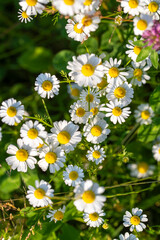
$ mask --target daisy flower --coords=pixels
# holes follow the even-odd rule
[[[160,18],[160,1],[158,0],[150,1],[152,0],[143,0],[143,6],[145,14],[150,15],[153,17],[153,20],[159,20]]]
[[[117,98],[115,101],[111,101],[107,104],[105,105],[108,106],[103,108],[103,109],[106,113],[107,112],[105,116],[108,117],[110,117],[110,121],[114,123],[115,125],[118,121],[119,124],[121,124],[126,121],[124,120],[128,118],[131,112],[130,109],[130,107],[125,107],[124,109],[124,105],[118,102]]]
[[[0,126],[0,142],[2,139],[2,128]]]
[[[108,84],[107,81],[107,77],[105,74],[105,77],[103,77],[100,83],[98,83],[96,87],[99,91],[99,95],[102,96],[106,94],[106,88]]]
[[[81,7],[81,12],[84,13],[88,13],[88,12],[93,14],[97,9],[98,11],[98,9],[100,5],[100,0],[83,0],[83,3]]]
[[[134,117],[136,118],[136,122],[140,123],[141,125],[144,124],[146,125],[151,124],[152,120],[152,118],[154,115],[154,113],[152,109],[149,105],[150,104],[142,104],[138,106],[137,110],[134,111]]]
[[[27,12],[25,11],[24,11],[20,9],[19,9],[18,13],[18,17],[21,22],[23,22],[24,20],[25,23],[30,22],[33,18],[25,13]]]
[[[119,239],[119,240],[139,240],[139,238],[138,238],[133,234],[129,234],[127,231],[124,235],[122,234],[119,235]],[[118,239],[114,239],[114,240],[118,240]]]
[[[106,116],[104,115],[106,114],[102,113],[104,104],[92,103],[91,106],[90,111],[92,114],[88,117],[91,118],[95,118],[93,117],[99,118],[103,118]]]
[[[101,217],[105,216],[105,214],[103,210],[101,210],[96,212],[90,213],[84,213],[83,216],[84,222],[86,222],[86,226],[87,225],[91,227],[99,227],[104,221],[105,220]]]
[[[51,173],[55,173],[53,172],[57,171],[65,165],[63,163],[65,162],[66,158],[64,151],[64,150],[59,147],[55,147],[54,145],[50,143],[47,147],[46,145],[39,150],[39,155],[40,161],[38,163],[39,167],[44,171],[47,171],[48,167],[50,172]]]
[[[123,9],[124,13],[128,13],[133,16],[138,15],[142,12],[143,12],[143,8],[142,1],[136,0],[122,0],[121,3],[121,7],[123,7]]]
[[[154,146],[153,144],[152,151],[154,159],[158,161],[159,163],[160,159],[160,144],[155,144]]]
[[[84,102],[78,100],[78,101],[74,103],[74,104],[70,106],[70,110],[69,111],[71,116],[71,120],[76,123],[83,124],[81,123],[85,124],[87,121],[89,117],[92,113],[90,112],[88,112],[88,103],[84,101]]]
[[[130,227],[130,229],[131,233],[134,229],[138,232],[142,232],[146,227],[146,225],[142,222],[147,222],[148,220],[147,216],[146,214],[142,214],[143,210],[138,208],[132,208],[132,214],[128,211],[126,211],[124,216],[123,217],[123,222],[124,220],[123,225],[126,227]]]
[[[74,83],[72,83],[70,86],[68,83],[67,88],[67,90],[70,95],[71,98],[75,100],[77,100],[79,98],[81,90],[82,90],[82,86],[81,88],[78,84]]]
[[[133,177],[142,178],[147,177],[153,175],[155,168],[155,166],[153,165],[149,165],[145,162],[141,162],[136,164],[128,164],[127,168],[131,170],[130,176],[131,175]]]
[[[83,169],[82,169],[79,167],[75,165],[76,166],[70,165],[68,165],[65,172],[64,170],[63,173],[63,180],[64,180],[66,185],[72,186],[74,187],[78,184],[80,184],[83,180],[84,176]]]
[[[8,146],[7,153],[11,155],[13,155],[7,158],[6,157],[6,161],[8,165],[10,165],[13,170],[17,169],[18,172],[27,172],[27,168],[34,169],[37,162],[36,158],[34,157],[38,155],[37,152],[37,150],[32,148],[27,145],[24,144],[22,140],[23,139],[18,139],[17,142],[18,147],[15,146],[11,144]]]
[[[120,104],[121,103],[125,106],[129,104],[130,104],[130,101],[131,103],[133,97],[134,91],[131,84],[129,84],[126,82],[125,82],[121,84],[115,83],[111,83],[107,86],[106,90],[107,94],[106,96],[109,101],[114,101],[116,98]]]
[[[128,50],[125,52],[128,56],[129,57],[135,62],[136,62],[136,59],[139,54],[141,51],[142,47],[137,46],[132,42],[136,42],[137,40],[136,36],[135,38],[134,36],[134,41],[130,40],[128,40],[129,44],[126,44],[126,47],[130,50]]]
[[[100,145],[94,145],[93,147],[89,147],[91,148],[87,151],[87,155],[86,156],[88,160],[94,162],[98,165],[99,163],[103,163],[102,162],[105,158],[106,157],[105,152],[103,147],[102,149]]]
[[[67,69],[71,70],[71,73],[70,71],[69,75],[73,81],[74,79],[76,83],[80,86],[85,86],[83,87],[92,86],[90,87],[97,85],[97,83],[100,83],[102,78],[104,74],[104,68],[102,64],[100,64],[101,62],[101,58],[98,57],[93,54],[87,54],[89,53],[80,55],[76,58],[75,55],[73,58],[72,56],[73,62],[69,61],[68,64]]]
[[[22,8],[22,10],[26,12],[27,15],[36,15],[37,13],[41,14],[43,11],[45,7],[44,5],[48,3],[50,1],[46,0],[20,0],[19,4]]]
[[[23,120],[24,111],[24,107],[25,106],[21,105],[21,101],[18,101],[13,98],[10,98],[10,99],[3,101],[1,106],[0,107],[0,117],[2,118],[2,122],[7,123],[5,124],[11,125],[11,126],[21,122],[22,118]]]
[[[100,211],[103,206],[104,206],[104,202],[106,201],[106,197],[102,195],[101,194],[105,191],[104,187],[99,187],[99,185],[98,184],[93,182],[90,180],[86,180],[86,181],[81,183],[81,184],[76,186],[74,190],[75,195],[75,199],[74,204],[76,206],[77,210],[86,212],[87,213],[92,213]]]
[[[50,205],[52,205],[52,202],[50,198],[54,196],[53,194],[55,190],[51,189],[51,185],[42,179],[40,182],[37,180],[36,179],[35,184],[36,188],[32,187],[34,186],[29,185],[28,188],[26,197],[29,201],[30,205],[32,205],[34,207],[42,207]]]
[[[113,58],[110,58],[109,61],[105,61],[104,64],[105,68],[105,72],[107,75],[107,81],[108,83],[117,82],[120,84],[124,81],[126,81],[126,77],[127,78],[129,74],[125,71],[124,72],[125,68],[119,68],[119,67],[121,64],[122,60],[120,60],[118,61],[116,57],[113,61]]]
[[[82,1],[84,0],[54,0],[53,3],[54,7],[61,13],[59,14],[72,16],[77,13],[78,13],[82,5]]]
[[[97,144],[102,142],[106,139],[108,134],[110,133],[110,129],[107,129],[108,125],[105,120],[97,118],[94,118],[91,122],[86,124],[83,129],[84,135],[85,136],[87,141],[93,143],[93,144]]]
[[[80,95],[80,100],[87,103],[87,104],[90,103],[90,107],[94,106],[94,104],[99,103],[100,103],[100,99],[99,99],[100,97],[98,91],[95,89],[90,89],[89,93],[88,94],[88,90],[82,90],[81,94]]]
[[[50,222],[53,221],[56,223],[57,221],[61,221],[63,219],[65,211],[65,206],[62,207],[64,208],[60,208],[57,210],[50,210],[47,216],[45,217],[50,218]]]
[[[123,20],[122,16],[121,15],[117,15],[114,20],[115,23],[120,26],[122,24]]]
[[[54,126],[51,130],[52,133],[51,133],[49,137],[53,144],[58,145],[56,146],[60,145],[63,150],[67,153],[71,151],[73,151],[76,146],[81,140],[82,137],[80,131],[78,131],[79,127],[79,126],[74,124],[70,121],[71,122],[67,122],[66,120],[62,120],[64,121],[54,122]]]
[[[140,17],[136,17],[133,19],[134,29],[134,34],[137,35],[142,35],[145,30],[149,30],[152,26],[153,24],[152,17],[148,15],[141,14]]]

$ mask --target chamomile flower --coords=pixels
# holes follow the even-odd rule
[[[129,50],[126,51],[126,53],[128,56],[129,57],[135,62],[136,62],[136,59],[139,54],[140,53],[142,48],[138,46],[137,46],[132,42],[136,42],[137,40],[136,36],[135,38],[134,36],[134,41],[130,40],[128,40],[129,44],[126,44],[126,46]]]
[[[76,102],[74,102],[74,104],[70,106],[70,110],[69,111],[71,116],[71,120],[76,123],[83,124],[81,123],[85,124],[87,121],[90,115],[92,115],[92,113],[88,111],[88,104],[87,102],[83,102],[79,100]]]
[[[22,8],[22,10],[26,12],[27,15],[36,15],[37,13],[41,14],[43,11],[45,7],[44,5],[48,3],[50,1],[46,0],[20,0],[20,2],[19,3]]]
[[[48,167],[50,172],[51,173],[55,173],[53,172],[57,171],[64,166],[64,164],[66,157],[63,149],[60,148],[62,147],[57,147],[50,143],[49,144],[47,147],[46,145],[40,149],[39,154],[40,161],[38,163],[39,167],[43,170],[41,171],[47,171]]]
[[[146,227],[146,225],[142,222],[147,222],[148,220],[147,216],[146,214],[142,214],[143,210],[138,208],[132,208],[132,214],[128,211],[126,211],[124,216],[123,217],[123,222],[124,220],[123,225],[126,227],[130,227],[130,229],[131,233],[134,229],[138,232],[142,232]]]
[[[106,115],[102,112],[103,110],[103,108],[104,104],[92,103],[90,107],[90,111],[92,114],[88,117],[91,118],[96,118],[94,117],[99,118],[104,118],[105,116]]]
[[[56,223],[58,221],[62,221],[62,220],[64,216],[65,210],[65,206],[62,206],[64,207],[57,209],[59,210],[50,210],[47,216],[45,217],[50,218],[50,221],[54,221]]]
[[[39,95],[43,98],[52,98],[56,95],[58,95],[59,91],[59,86],[60,88],[59,81],[56,77],[55,75],[50,76],[52,75],[49,73],[41,73],[41,75],[40,73],[36,79],[35,84],[35,91],[37,91]]]
[[[110,101],[107,105],[106,103],[106,107],[104,107],[104,111],[106,112],[105,116],[108,117],[110,117],[110,121],[114,123],[115,125],[118,121],[119,124],[121,124],[126,121],[124,120],[128,118],[131,112],[129,107],[124,107],[124,105],[118,102],[117,98],[115,101]]]
[[[97,9],[98,11],[98,9],[100,5],[100,0],[83,0],[83,3],[81,7],[81,12],[86,13],[90,12],[91,13],[93,14]]]
[[[78,184],[80,184],[83,180],[84,176],[83,169],[82,169],[79,167],[75,165],[76,166],[70,165],[68,165],[65,172],[64,170],[63,173],[63,179],[66,185],[72,186],[74,187]]]
[[[159,20],[160,18],[160,1],[158,0],[153,0],[155,1],[149,0],[143,0],[143,6],[145,14],[150,15],[153,17],[153,20]]]
[[[141,14],[140,17],[136,17],[133,19],[134,27],[134,34],[137,35],[142,35],[145,30],[149,30],[152,27],[153,23],[152,17],[148,15]]]
[[[84,0],[55,0],[53,1],[54,7],[61,13],[59,14],[73,16],[75,14],[79,12],[82,5],[82,1]]]
[[[109,83],[118,82],[120,84],[124,81],[126,81],[126,77],[127,78],[129,74],[125,71],[125,68],[119,68],[119,67],[121,64],[122,60],[120,60],[118,61],[116,57],[113,61],[113,58],[110,58],[109,61],[105,61],[104,64],[105,68],[105,72],[107,75],[107,82]]]
[[[90,213],[84,213],[83,216],[84,222],[86,222],[86,226],[87,225],[91,227],[99,227],[104,221],[105,220],[101,217],[105,216],[105,214],[103,210],[101,210],[96,212]]]
[[[74,190],[75,195],[75,199],[74,204],[79,211],[83,211],[87,213],[91,213],[100,211],[104,205],[105,200],[106,202],[106,197],[102,195],[101,194],[105,191],[104,187],[99,187],[99,185],[98,184],[93,182],[90,180],[86,180],[86,181],[81,183],[81,184],[76,186]]]
[[[97,118],[94,118],[94,119],[90,121],[92,122],[86,124],[83,129],[84,135],[85,136],[87,141],[93,143],[93,144],[97,144],[103,142],[107,137],[110,132],[110,129],[107,129],[108,125],[105,120]]]
[[[115,18],[114,22],[118,25],[120,26],[122,24],[123,20],[122,16],[121,15],[117,15]]]
[[[139,240],[139,238],[138,238],[133,234],[131,234],[127,232],[123,235],[124,234],[120,234],[120,236],[119,234],[119,240]],[[118,240],[118,239],[114,239],[114,240]]]
[[[3,122],[11,126],[16,125],[14,124],[20,123],[23,118],[24,112],[24,107],[21,103],[21,101],[18,101],[13,98],[10,98],[10,99],[3,101],[1,106],[0,107],[0,117],[2,118],[2,122]]]
[[[128,13],[133,16],[138,15],[142,12],[143,12],[143,8],[142,1],[138,0],[122,0],[121,3],[121,7],[123,7],[123,9],[124,13]]]
[[[42,207],[50,205],[52,205],[52,202],[50,198],[53,197],[54,190],[52,189],[50,184],[43,180],[40,181],[36,180],[35,183],[36,188],[32,187],[34,186],[29,185],[28,188],[26,197],[29,201],[30,205],[32,205],[34,207]]]
[[[152,150],[153,156],[155,160],[159,162],[160,160],[160,144],[155,144],[154,146],[153,144]]]
[[[155,166],[153,165],[149,165],[145,162],[138,162],[140,163],[135,164],[137,163],[133,164],[128,164],[127,168],[128,167],[131,170],[130,175],[134,177],[141,178],[147,177],[153,175],[155,168]]]
[[[99,99],[100,97],[98,91],[95,89],[90,89],[89,93],[88,94],[88,90],[82,90],[81,94],[80,95],[80,100],[86,102],[87,104],[90,103],[90,107],[93,108],[91,107],[95,105],[93,104],[100,103],[100,99]]]
[[[2,139],[2,128],[0,126],[0,142]]]
[[[107,80],[107,76],[105,74],[105,77],[103,77],[100,83],[98,83],[96,87],[99,91],[99,95],[100,97],[104,95],[106,95],[106,89],[108,84]]]
[[[136,122],[140,123],[141,125],[144,124],[146,125],[151,124],[152,120],[152,118],[154,115],[154,113],[152,109],[149,105],[150,104],[142,104],[138,106],[137,110],[134,111],[134,117],[136,118]]]
[[[130,104],[130,101],[131,103],[133,97],[134,91],[131,84],[129,84],[126,82],[125,82],[121,84],[115,83],[111,83],[107,86],[106,91],[107,91],[107,95],[106,96],[109,101],[114,101],[116,99],[125,106],[129,104]]]
[[[24,143],[29,145],[30,146],[35,148],[39,146],[39,144],[43,144],[43,138],[44,140],[47,136],[47,132],[45,130],[44,126],[37,121],[34,122],[31,120],[27,121],[26,121],[22,126],[20,130],[20,135],[24,142]]]
[[[105,153],[104,148],[103,148],[99,145],[94,145],[93,147],[89,147],[91,148],[87,151],[87,155],[86,156],[88,160],[94,162],[98,165],[99,163],[103,163],[102,162],[105,158],[106,157]]]
[[[17,142],[18,147],[15,147],[17,146],[11,144],[8,146],[7,153],[11,155],[13,155],[7,158],[6,157],[6,161],[8,165],[10,165],[13,170],[17,169],[18,172],[27,172],[27,168],[34,169],[37,162],[36,158],[34,157],[38,155],[37,152],[37,150],[32,148],[29,146],[24,144],[22,140],[23,139],[18,139]]]
[[[102,64],[100,64],[101,62],[101,58],[98,57],[94,54],[90,54],[86,53],[88,54],[83,54],[78,56],[77,59],[74,55],[72,63],[70,60],[68,63],[67,69],[71,70],[71,73],[70,71],[69,75],[73,81],[74,79],[76,83],[80,86],[85,86],[83,87],[92,86],[96,86],[98,82],[99,84],[104,74],[104,68]]]
[[[76,100],[80,97],[80,93],[82,89],[82,87],[81,87],[77,84],[76,83],[72,83],[70,86],[68,83],[67,88],[67,90],[70,95],[71,98],[75,100]]]
[[[60,145],[63,150],[67,153],[71,151],[73,151],[77,144],[81,141],[81,136],[82,138],[80,131],[78,131],[79,127],[79,126],[74,124],[70,121],[71,122],[67,122],[66,120],[62,120],[64,121],[54,122],[54,126],[51,130],[50,139],[52,140],[53,144],[58,145],[56,146]]]
[[[25,11],[24,11],[20,9],[19,9],[18,13],[18,17],[21,22],[23,22],[24,20],[25,23],[30,22],[33,18],[25,13],[27,12]]]

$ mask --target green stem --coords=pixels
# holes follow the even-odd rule
[[[23,115],[24,119],[25,118],[36,120],[42,123],[47,126],[52,128],[54,126],[52,125],[51,125],[41,119],[35,117],[27,116]]]
[[[42,102],[44,106],[46,113],[51,124],[53,127],[53,122],[50,116],[46,105],[44,99],[42,99]]]
[[[150,186],[149,188],[141,189],[143,190],[129,192],[125,193],[121,193],[113,195],[106,196],[107,198],[111,198],[119,196],[124,196],[132,194],[136,194],[146,191],[150,190]]]

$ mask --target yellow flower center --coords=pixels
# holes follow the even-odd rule
[[[53,85],[49,80],[45,80],[42,84],[42,86],[43,90],[48,92],[49,91],[52,89]]]
[[[71,95],[75,97],[79,97],[80,93],[79,89],[73,88],[71,91]]]
[[[24,10],[22,13],[21,13],[23,18],[28,18],[28,16]]]
[[[136,225],[138,225],[140,222],[140,217],[138,216],[132,216],[130,220],[131,224]]]
[[[101,155],[99,151],[95,150],[92,154],[93,158],[97,159],[100,158]]]
[[[28,152],[24,149],[19,149],[16,153],[16,158],[20,161],[24,162],[25,161],[28,159]]]
[[[83,64],[81,71],[84,76],[88,77],[93,75],[94,71],[94,67],[90,64],[85,64],[84,66]]]
[[[57,136],[57,140],[58,140],[60,144],[67,144],[70,140],[71,136],[70,135],[67,131],[61,131]]]
[[[42,148],[44,146],[44,142],[42,145],[41,142],[37,148],[38,149]]]
[[[141,48],[137,46],[135,46],[133,50],[136,55],[140,55],[138,54],[140,53],[142,48]]]
[[[115,78],[118,76],[119,76],[119,72],[118,68],[114,67],[112,67],[111,69],[110,67],[108,74],[109,72],[110,77]]]
[[[18,110],[14,107],[12,106],[8,108],[7,111],[7,115],[10,117],[14,117],[16,115],[17,111]]]
[[[107,80],[104,78],[102,78],[101,82],[97,84],[97,87],[100,89],[102,89],[107,86]]]
[[[116,98],[121,98],[125,97],[126,93],[126,89],[122,87],[118,87],[114,90],[114,94]]]
[[[141,81],[143,72],[141,69],[137,68],[138,69],[135,69],[133,73],[135,78],[139,81]]]
[[[37,138],[38,134],[38,133],[37,129],[33,128],[29,129],[31,130],[28,130],[27,134],[30,139],[34,139]]]
[[[86,203],[90,203],[94,202],[95,198],[95,193],[91,190],[87,190],[89,191],[85,191],[82,196],[83,201]]]
[[[93,116],[95,116],[98,112],[99,111],[97,107],[93,108],[89,111],[93,113]]]
[[[86,97],[86,101],[89,102],[93,102],[94,98],[95,97],[91,94],[88,94]]]
[[[64,0],[64,3],[67,5],[73,5],[74,4],[74,0]]]
[[[26,3],[30,6],[35,6],[37,2],[37,0],[26,0]]]
[[[56,211],[55,215],[54,213],[54,218],[59,221],[63,219],[64,215],[63,212],[62,212],[58,210],[59,211]]]
[[[120,116],[122,113],[122,109],[120,107],[117,107],[113,108],[112,112],[114,116]]]
[[[137,23],[137,28],[142,31],[144,31],[147,27],[147,22],[146,21],[141,19],[141,21],[140,19]]]
[[[43,199],[43,198],[45,195],[45,191],[43,189],[39,188],[34,191],[34,196],[38,199]]]
[[[69,178],[74,181],[75,180],[78,178],[78,173],[75,171],[71,171],[69,174]]]
[[[86,16],[82,18],[82,24],[85,26],[90,26],[92,23],[92,18]]]
[[[102,131],[102,128],[98,125],[96,125],[91,128],[91,133],[93,136],[97,136],[97,137],[101,135]]]
[[[56,162],[57,158],[57,157],[56,153],[52,152],[48,152],[47,154],[46,152],[45,158],[46,162],[50,164],[52,164]]]
[[[158,151],[159,153],[160,155],[160,147]]]
[[[148,168],[148,164],[144,162],[142,162],[138,164],[138,172],[139,172],[143,174],[147,172]]]
[[[97,221],[99,217],[98,213],[94,212],[94,213],[89,214],[89,217],[91,221]]]
[[[87,6],[91,5],[92,1],[93,0],[85,0],[85,2],[83,3],[86,7]]]
[[[145,110],[141,112],[141,118],[145,120],[147,120],[150,116],[150,112],[147,110]]]
[[[83,29],[82,28],[78,28],[77,26],[78,24],[77,22],[74,26],[74,31],[79,34],[83,33]]]
[[[129,0],[129,4],[128,2],[130,8],[136,8],[138,5],[138,1],[136,0]]]
[[[157,11],[159,7],[158,3],[153,1],[154,2],[149,3],[148,7],[149,11],[153,13],[156,12],[157,12]]]
[[[80,107],[80,109],[79,107],[76,111],[76,115],[79,117],[83,117],[85,114],[85,110],[84,109]]]

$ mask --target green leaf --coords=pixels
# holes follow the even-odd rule
[[[157,70],[158,68],[158,54],[155,49],[152,49],[151,52],[150,58],[153,65]]]
[[[80,240],[80,232],[72,226],[66,223],[65,223],[62,228],[62,234],[59,236],[61,240],[67,239],[72,240],[76,240],[74,239],[79,240]]]
[[[139,62],[145,60],[149,55],[151,51],[152,47],[151,46],[147,46],[149,47],[142,48],[140,53],[139,54],[136,59],[136,62]]]
[[[158,125],[149,124],[151,125],[141,125],[139,129],[138,130],[138,140],[142,142],[146,142],[144,143],[150,142],[156,139],[160,133],[160,125],[156,126]]]
[[[59,52],[54,56],[53,61],[53,65],[57,72],[58,72],[62,71],[60,70],[67,71],[66,67],[68,62],[68,61],[72,60],[72,56],[76,55],[74,54],[75,53],[69,50],[63,50]]]
[[[12,172],[12,175],[10,176],[7,174],[1,177],[0,178],[0,192],[1,192],[0,194],[2,197],[3,193],[7,194],[5,193],[9,193],[17,189],[19,189],[21,181],[20,180],[20,175],[16,172]]]
[[[160,86],[159,86],[156,88],[155,89],[151,95],[150,94],[149,103],[150,105],[155,112],[160,114]]]
[[[142,40],[138,40],[133,42],[134,45],[139,47],[143,47],[145,44]]]

